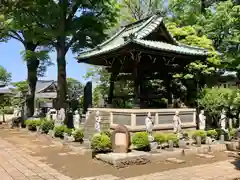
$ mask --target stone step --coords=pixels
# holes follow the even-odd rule
[[[203,158],[210,159],[215,157],[215,156],[207,154],[197,154],[195,155],[201,158]]]
[[[169,158],[165,160],[168,162],[179,164],[184,163],[187,161],[175,158]]]

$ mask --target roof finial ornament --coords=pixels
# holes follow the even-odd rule
[[[135,34],[133,33],[132,32],[129,36],[130,39],[132,40],[136,38]]]

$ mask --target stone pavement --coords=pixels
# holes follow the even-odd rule
[[[30,156],[18,148],[1,138],[0,139],[0,179],[3,180],[60,180],[124,180],[121,178],[115,177],[111,175],[104,175],[96,177],[81,178],[77,179],[73,179],[69,177],[64,175],[46,164],[40,161],[35,157]],[[162,172],[149,174],[141,176],[124,179],[127,180],[184,180],[232,180],[235,178],[240,177],[240,171],[236,169],[232,161],[226,160],[228,161],[224,161],[216,162],[211,164],[207,164],[196,166],[175,169]]]
[[[228,180],[233,180],[240,177],[240,170],[237,170],[232,162],[233,160],[226,160],[228,161],[224,161],[216,162],[211,164],[207,164],[189,167],[175,169],[162,172],[145,175],[131,178],[127,178],[126,180],[177,180]]]

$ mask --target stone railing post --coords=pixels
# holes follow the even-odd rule
[[[109,122],[111,126],[113,123],[113,114],[114,113],[110,112],[109,117]]]
[[[136,114],[133,114],[132,112],[131,117],[131,126],[136,126]]]
[[[155,113],[155,120],[154,124],[156,125],[159,124],[158,119],[159,115],[158,117],[158,113]]]

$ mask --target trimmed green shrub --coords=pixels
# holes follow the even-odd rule
[[[230,138],[229,135],[230,134],[225,131],[219,128],[217,129],[215,129],[218,134],[217,137],[218,141],[219,140],[221,135],[224,135],[224,138],[227,142]]]
[[[111,138],[111,134],[112,135],[110,131],[104,131],[100,133],[103,134],[104,134]]]
[[[112,147],[111,142],[110,136],[109,138],[106,134],[101,133],[103,134],[98,133],[94,135],[91,140],[91,149],[93,149],[95,153],[96,152],[110,152]]]
[[[155,133],[153,136],[155,141],[159,144],[163,144],[163,143],[167,142],[167,138],[165,134],[161,133]]]
[[[229,129],[229,133],[230,139],[236,138],[237,136],[237,129],[236,129],[232,128],[234,129]]]
[[[83,130],[84,129],[77,129],[72,133],[74,138],[76,142],[82,142],[83,140],[84,135]]]
[[[67,133],[70,137],[72,135],[73,129],[67,128],[65,125],[64,133]]]
[[[217,131],[215,130],[208,130],[207,132],[207,136],[211,137],[212,138],[217,139],[218,135]]]
[[[192,139],[194,139],[196,141],[197,136],[201,137],[201,142],[204,144],[206,141],[207,133],[203,130],[196,130],[192,135]]]
[[[177,135],[175,134],[167,134],[166,137],[166,142],[170,141],[169,140],[173,141],[174,146],[178,145],[179,139]]]
[[[132,144],[134,145],[135,149],[139,150],[148,151],[150,150],[150,146],[148,137],[148,133],[146,132],[137,132],[137,134],[136,132],[132,138]]]
[[[42,122],[41,120],[36,120],[32,119],[34,120],[28,119],[30,120],[26,120],[25,122],[26,126],[27,124],[28,130],[32,131],[36,131],[38,125],[39,126],[40,126]]]
[[[62,138],[63,136],[64,131],[65,133],[66,127],[65,125],[60,125],[62,126],[56,126],[54,127],[55,137],[59,137]]]
[[[49,131],[49,130],[53,130],[54,128],[54,121],[52,120],[46,120],[42,121],[42,124],[40,126],[40,130],[41,128],[42,132],[47,134]]]

